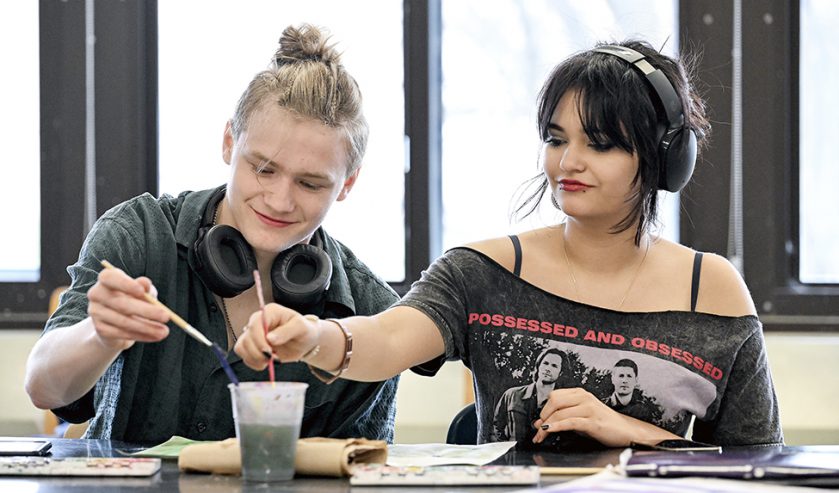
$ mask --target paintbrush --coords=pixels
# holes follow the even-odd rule
[[[164,309],[169,315],[172,321],[189,335],[197,341],[213,350],[220,362],[224,370],[231,382],[238,385],[239,382],[226,360],[224,352],[217,344],[212,342],[203,334],[191,325],[160,301],[146,292],[144,292],[144,297],[147,301]],[[101,264],[106,268],[110,269],[115,268],[111,263],[106,260],[100,260]]]

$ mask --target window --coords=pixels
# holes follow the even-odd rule
[[[599,41],[619,41],[631,37],[642,37],[672,55],[677,51],[678,27],[675,2],[671,0],[652,0],[641,2],[524,2],[510,0],[488,3],[478,0],[443,0],[442,65],[443,134],[442,171],[443,247],[447,248],[474,241],[557,223],[562,219],[546,197],[539,211],[523,222],[510,224],[510,213],[518,203],[518,187],[540,172],[537,161],[541,143],[536,130],[536,104],[538,92],[553,67],[573,52],[589,48]],[[662,193],[664,235],[672,239],[678,239],[678,210],[671,194]]]
[[[192,1],[160,2],[158,8],[159,56],[159,192],[176,195],[182,191],[211,188],[226,182],[230,170],[221,159],[221,143],[225,123],[231,117],[239,97],[254,74],[268,66],[282,31],[288,25],[306,22],[326,28],[341,52],[343,63],[359,84],[364,98],[364,110],[370,126],[370,137],[359,180],[346,200],[333,205],[324,224],[326,230],[349,247],[378,274],[387,280],[399,282],[405,280],[404,177],[405,173],[402,4],[398,2],[383,2],[376,5],[375,21],[359,22],[360,9],[357,3],[334,0],[299,2],[253,1],[244,3],[233,1],[210,2]],[[194,22],[196,10],[201,10],[201,22]]]
[[[0,281],[0,328],[43,328],[51,290],[70,282],[65,268],[76,260],[88,226],[84,223],[88,207],[94,217],[116,203],[147,190],[148,152],[157,144],[147,140],[147,112],[145,83],[150,62],[145,56],[145,46],[150,38],[147,19],[154,11],[154,2],[95,2],[95,15],[87,16],[91,2],[16,2],[5,7],[0,34],[4,41],[0,46],[6,64],[15,69],[2,80],[3,93],[14,98],[1,100],[6,123],[14,126],[3,127],[12,157],[4,162],[3,174],[9,177],[4,198],[20,192],[20,200],[4,203],[4,227],[15,228],[15,233],[4,238],[4,246],[18,249],[1,256],[6,263],[0,269],[23,273]],[[86,164],[87,157],[94,156],[99,164],[94,177],[98,195],[88,194]],[[89,71],[97,82],[94,98],[88,98],[86,80]],[[86,30],[95,27],[95,44],[87,44]],[[87,121],[95,121],[95,132],[91,136],[86,130]],[[88,63],[87,49],[95,53],[96,64]],[[87,197],[96,197],[96,204],[91,204]],[[96,18],[95,26],[87,21]]]
[[[38,2],[13,2],[3,7],[4,12],[0,20],[0,49],[7,72],[0,83],[0,113],[6,116],[0,119],[0,132],[6,145],[1,176],[7,185],[0,197],[0,210],[4,210],[2,226],[7,233],[0,245],[0,282],[38,282],[40,278],[40,197],[40,132],[39,49]]]
[[[772,1],[768,2],[725,2],[712,6],[687,1],[681,2],[680,18],[685,36],[703,49],[699,68],[714,127],[704,161],[698,164],[693,183],[684,190],[682,232],[686,244],[705,251],[728,254],[727,236],[737,215],[742,222],[742,272],[766,330],[839,330],[839,287],[836,276],[835,195],[829,188],[836,177],[832,157],[821,150],[832,134],[830,106],[833,91],[826,86],[834,68],[821,48],[829,44],[832,3],[810,0],[799,2]],[[732,107],[742,107],[742,211],[733,206],[732,163],[737,142],[731,139],[737,129],[732,116]],[[741,102],[732,97],[737,54],[742,65]],[[736,34],[742,41],[740,47],[735,47]]]
[[[835,216],[839,206],[839,196],[834,189],[839,182],[839,168],[836,164],[836,153],[834,136],[839,135],[839,123],[831,113],[839,108],[839,95],[830,81],[839,80],[839,56],[834,47],[839,37],[836,33],[834,22],[839,16],[839,3],[828,0],[806,0],[801,2],[800,27],[798,103],[799,113],[799,153],[798,158],[800,175],[798,194],[800,198],[799,223],[799,246],[800,254],[799,277],[802,283],[839,283],[839,228],[828,226],[836,223]]]
[[[328,27],[346,53],[344,61],[362,86],[372,136],[361,179],[348,200],[335,206],[326,227],[403,291],[445,247],[557,221],[550,205],[534,223],[508,224],[508,213],[518,185],[536,173],[538,147],[533,114],[537,92],[550,67],[569,52],[589,47],[596,40],[640,35],[672,52],[682,45],[700,54],[698,69],[714,126],[710,144],[689,185],[675,201],[663,232],[696,249],[726,254],[730,227],[734,54],[742,64],[742,200],[743,272],[763,323],[768,330],[838,330],[839,294],[837,196],[830,187],[838,180],[829,147],[837,125],[829,110],[838,105],[831,85],[839,65],[830,49],[837,6],[831,0],[745,2],[631,1],[546,2],[427,0],[376,3],[377,21],[369,23],[355,4],[336,0],[311,2],[224,2],[165,2],[130,0],[111,2],[12,2],[0,18],[0,50],[17,78],[3,78],[0,108],[7,114],[2,131],[13,142],[1,173],[14,179],[3,199],[5,231],[15,231],[0,247],[0,328],[41,327],[51,289],[68,282],[65,267],[75,261],[85,233],[85,159],[95,150],[96,214],[141,192],[169,192],[212,187],[224,181],[227,172],[218,154],[222,129],[243,86],[267,62],[282,27],[305,19]],[[86,8],[95,8],[95,136],[86,133]],[[742,37],[741,52],[734,52],[734,32]]]

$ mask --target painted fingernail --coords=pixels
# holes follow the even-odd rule
[[[262,351],[262,353],[265,357],[267,359],[271,359],[272,357],[271,353],[270,353],[267,351]]]
[[[545,424],[543,424],[540,428],[543,430],[547,430],[549,429],[549,425]]]

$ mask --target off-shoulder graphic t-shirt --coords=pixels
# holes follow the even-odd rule
[[[777,404],[766,354],[761,324],[755,316],[730,317],[683,311],[643,313],[614,311],[568,300],[531,285],[483,254],[468,248],[455,248],[445,253],[427,269],[399,304],[420,309],[436,323],[445,341],[445,356],[415,368],[416,372],[434,374],[444,360],[461,360],[473,371],[478,419],[478,443],[512,440],[529,443],[535,432],[532,426],[550,389],[582,387],[617,411],[654,424],[683,437],[693,423],[693,439],[723,445],[774,444],[783,442]],[[572,432],[553,434],[546,446],[591,446],[593,441]]]

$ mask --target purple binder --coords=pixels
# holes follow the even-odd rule
[[[633,451],[625,464],[626,474],[632,476],[675,477],[696,476],[725,478],[778,480],[793,479],[797,480],[812,479],[839,480],[839,446],[772,446],[770,447],[724,447],[722,452],[681,452]]]

